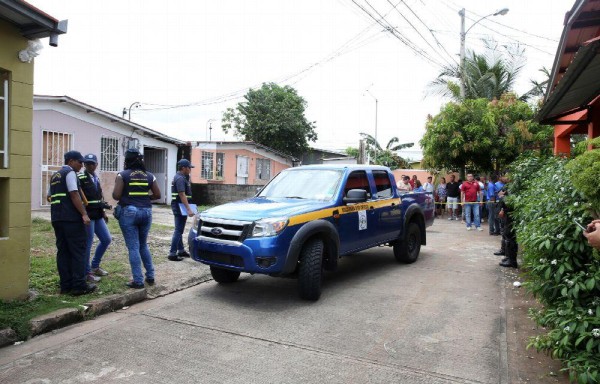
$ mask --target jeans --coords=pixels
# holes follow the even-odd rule
[[[500,229],[498,227],[496,223],[496,203],[494,202],[489,201],[485,204],[487,205],[488,214],[489,234],[491,234],[500,233]]]
[[[474,223],[476,228],[479,228],[481,224],[480,221],[479,207],[479,203],[474,202],[472,203],[465,203],[464,206],[464,211],[466,220],[466,224],[467,228],[471,228],[471,212],[473,213],[474,219]]]
[[[184,231],[188,216],[178,214],[174,214],[174,219],[175,227],[172,238],[171,243],[169,254],[171,256],[175,256],[178,252],[182,252],[185,250],[182,238],[183,232]]]
[[[132,205],[123,207],[119,222],[129,254],[129,259],[134,283],[143,283],[144,278],[141,266],[143,264],[146,271],[146,279],[154,279],[154,269],[151,256],[147,242],[147,238],[152,222],[152,208],[139,208]]]
[[[77,222],[53,221],[52,224],[56,236],[57,258],[57,267],[60,279],[60,287],[63,292],[71,290],[82,290],[86,288],[87,284],[85,280],[86,244],[87,238],[85,226],[81,221]]]
[[[95,220],[91,220],[89,225],[86,227],[87,233],[87,244],[86,253],[87,257],[86,264],[86,274],[90,273],[92,269],[99,268],[101,260],[112,239],[105,221],[102,219],[97,219]],[[95,234],[99,238],[99,243],[96,248],[95,253],[90,265],[91,250]]]

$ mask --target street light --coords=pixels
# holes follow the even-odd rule
[[[207,135],[205,132],[205,137],[207,137],[210,139],[207,141],[211,142],[212,138],[212,122],[217,120],[211,118],[211,119],[208,120],[206,124],[207,128],[205,129],[209,131],[209,132]]]
[[[371,93],[369,89],[365,90],[375,101],[375,132],[374,139],[375,137],[374,156],[376,162],[376,158],[377,154],[377,143],[378,145],[377,137],[377,132],[378,104],[378,99]]]
[[[474,23],[465,31],[465,7],[458,12],[461,17],[460,48],[460,94],[463,101],[465,97],[465,78],[464,74],[465,56],[465,38],[467,33],[477,24],[488,17],[500,15],[506,15],[510,9],[504,8],[496,12],[483,17],[478,20]]]
[[[124,107],[122,112],[123,118],[124,118],[127,113],[128,115],[128,120],[131,121],[131,110],[133,107],[138,108],[142,105],[141,104],[140,102],[133,102],[128,109],[128,111],[126,107]]]

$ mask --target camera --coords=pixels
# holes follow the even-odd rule
[[[103,201],[102,201],[101,205],[103,209],[110,210],[112,210],[113,209],[112,205],[110,205],[107,203]]]

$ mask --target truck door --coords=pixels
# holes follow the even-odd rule
[[[400,199],[394,196],[390,176],[388,172],[384,170],[375,170],[372,172],[377,194],[374,196],[375,214],[376,237],[378,242],[384,242],[390,240],[397,239],[400,234],[402,223],[402,213]]]
[[[340,217],[338,220],[338,230],[340,238],[340,247],[343,254],[367,248],[371,243],[373,232],[376,228],[372,227],[373,219],[371,216],[375,213],[370,209],[371,205],[372,195],[367,174],[364,170],[350,173],[343,188],[344,197],[350,189],[364,189],[367,193],[368,201],[364,203],[350,204],[340,207]]]

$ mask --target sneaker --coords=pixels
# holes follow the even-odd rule
[[[93,276],[95,275],[91,272],[89,273],[88,273],[86,277],[86,281],[90,283],[96,283],[102,280],[101,279],[101,278],[97,276]]]
[[[471,231],[473,229],[471,227],[467,227],[466,229],[467,231]]]
[[[153,278],[146,278],[145,281],[148,285],[153,286],[155,283],[155,279]]]
[[[481,231],[480,232],[484,230],[480,227],[477,227],[477,231]]]
[[[137,283],[133,281],[131,281],[125,284],[125,285],[129,287],[129,288],[136,289],[141,289],[145,288],[145,285],[142,283]]]
[[[179,251],[177,254],[177,256],[184,257],[188,257],[189,259],[190,255],[187,251],[183,250],[184,251]]]
[[[179,256],[170,256],[172,255],[168,256],[168,260],[173,261],[182,261],[183,259],[183,257]]]
[[[93,268],[90,272],[96,276],[107,276],[109,273],[105,270],[99,267],[97,268]]]
[[[452,217],[448,217],[448,221],[452,221],[454,219]]]

